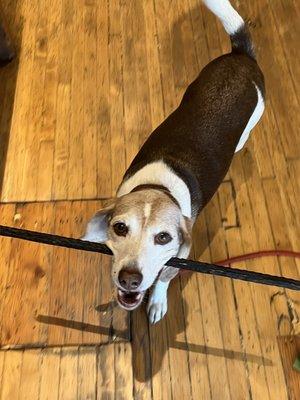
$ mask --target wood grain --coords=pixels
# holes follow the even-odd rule
[[[30,242],[6,239],[1,239],[2,250],[1,254],[3,279],[1,281],[1,346],[18,346],[33,347],[47,345],[102,343],[128,339],[128,327],[127,314],[119,308],[114,308],[114,299],[110,275],[110,258],[91,254],[85,254],[60,248],[40,245]],[[83,232],[86,221],[101,206],[101,202],[58,202],[54,204],[48,203],[29,203],[25,205],[18,204],[14,209],[11,205],[0,205],[4,223],[18,227],[79,237]]]

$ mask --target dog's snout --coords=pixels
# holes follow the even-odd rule
[[[143,277],[142,275],[138,270],[134,269],[123,268],[119,273],[118,279],[120,284],[123,289],[128,290],[137,290],[140,285],[142,281]]]

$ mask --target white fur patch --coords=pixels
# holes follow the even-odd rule
[[[253,83],[257,91],[258,101],[257,99],[257,104],[252,115],[251,116],[241,137],[235,151],[236,152],[240,151],[244,146],[248,139],[250,135],[251,130],[253,129],[260,119],[264,111],[265,105],[264,106],[264,101],[261,93],[257,86],[256,86],[254,82]]]
[[[230,35],[234,34],[244,23],[243,19],[238,13],[232,6],[229,0],[203,0],[206,5],[221,21],[227,33]]]
[[[119,197],[129,193],[136,187],[143,184],[155,184],[165,186],[179,203],[181,210],[184,216],[191,218],[192,211],[191,206],[191,198],[189,190],[185,182],[161,160],[149,164],[140,169],[132,176],[122,183],[118,191],[117,196]]]

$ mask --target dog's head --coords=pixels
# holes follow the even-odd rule
[[[81,239],[95,242],[106,243],[113,253],[112,279],[118,290],[118,302],[124,309],[131,310],[137,307],[142,301],[145,292],[159,276],[166,262],[173,257],[186,257],[189,251],[191,243],[191,232],[192,224],[190,219],[182,215],[179,205],[166,193],[160,190],[148,189],[130,193],[118,198],[108,207],[97,212],[88,223],[85,234]],[[163,273],[167,275],[165,268]]]

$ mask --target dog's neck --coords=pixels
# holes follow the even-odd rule
[[[145,185],[149,186],[150,185],[166,188],[169,193],[176,201],[180,207],[183,215],[189,218],[192,218],[191,197],[190,192],[185,182],[162,161],[156,161],[146,165],[122,182],[117,193],[117,198],[133,191],[138,187]]]

